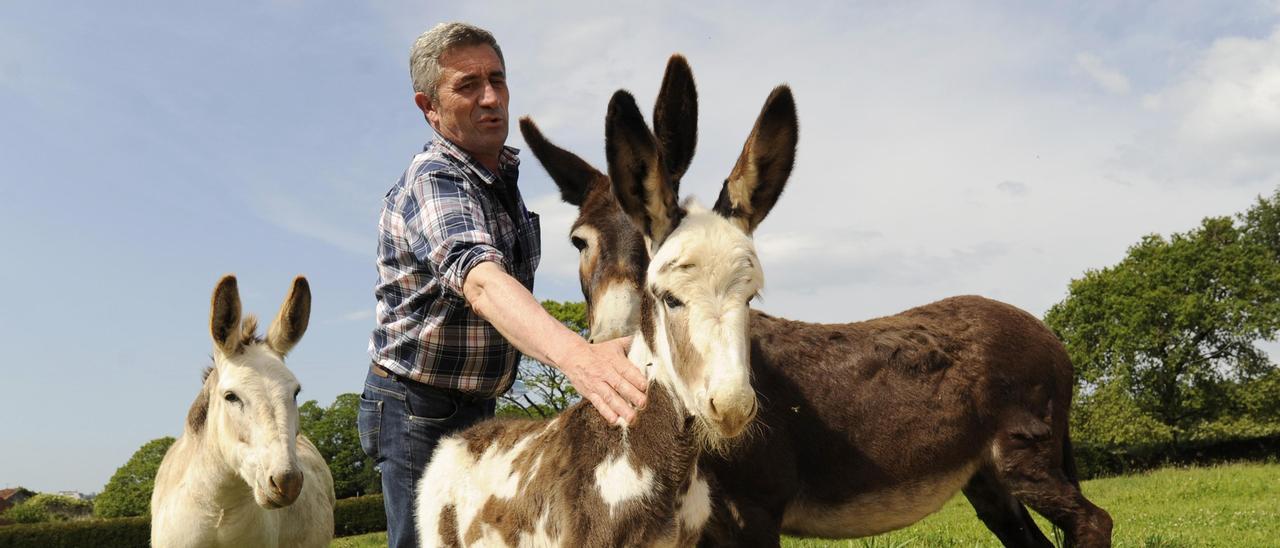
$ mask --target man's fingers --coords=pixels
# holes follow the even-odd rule
[[[612,424],[616,423],[618,416],[616,412],[606,404],[604,400],[599,394],[595,393],[588,395],[588,399],[606,421],[607,423]]]
[[[615,392],[611,390],[603,396],[604,398],[615,414],[623,419],[628,424],[632,424],[635,414],[634,409]]]
[[[637,390],[642,392],[647,389],[648,382],[644,374],[640,368],[628,361],[614,368],[626,382],[621,384],[628,384]]]
[[[647,401],[645,394],[631,383],[629,379],[624,379],[620,377],[613,384],[617,391],[625,401],[630,403],[630,405],[636,408],[643,407]]]

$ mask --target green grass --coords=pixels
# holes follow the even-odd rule
[[[1205,468],[1168,468],[1144,474],[1087,481],[1082,485],[1086,496],[1109,512],[1115,523],[1113,538],[1117,547],[1171,548],[1178,547],[1280,547],[1280,464],[1236,464]],[[967,547],[1001,546],[979,521],[962,495],[950,501],[937,513],[906,529],[866,539],[835,541],[785,538],[782,546],[790,548],[846,547],[850,548]],[[385,533],[335,539],[332,547],[361,548],[387,545]],[[1041,529],[1052,539],[1054,534],[1046,522],[1037,516]]]

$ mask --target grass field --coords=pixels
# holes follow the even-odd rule
[[[1082,485],[1087,497],[1110,512],[1115,522],[1114,539],[1116,547],[1280,547],[1280,464],[1237,464],[1205,468],[1168,468],[1145,474],[1088,481]],[[1000,546],[998,541],[977,519],[967,502],[961,495],[949,502],[937,513],[909,528],[875,537],[850,541],[835,541],[785,538],[782,546],[792,548],[846,547],[863,548]],[[334,540],[333,547],[361,548],[387,545],[385,532]],[[1053,534],[1047,523],[1037,517],[1043,531],[1052,538]]]

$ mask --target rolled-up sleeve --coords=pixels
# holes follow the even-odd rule
[[[463,282],[472,268],[484,261],[493,261],[502,266],[503,257],[487,227],[487,220],[482,206],[467,192],[461,174],[448,169],[436,169],[420,175],[413,183],[401,208],[411,251],[418,260],[429,265],[436,274],[445,290],[460,298],[463,296]]]

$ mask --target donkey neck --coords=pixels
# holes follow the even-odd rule
[[[638,411],[636,420],[632,425],[623,426],[624,435],[629,439],[645,438],[651,435],[664,440],[672,440],[678,443],[688,443],[687,435],[691,429],[692,415],[682,402],[674,385],[677,380],[672,378],[667,372],[671,369],[658,362],[661,358],[655,354],[641,335],[637,332],[627,357],[645,375],[649,385],[647,392],[648,404]]]

